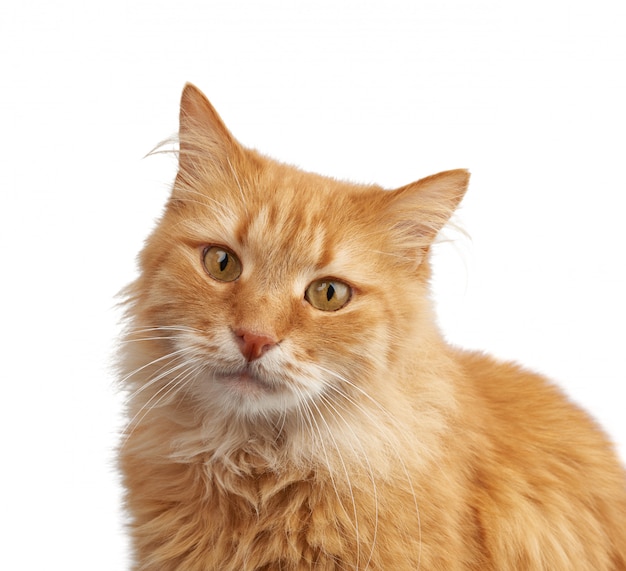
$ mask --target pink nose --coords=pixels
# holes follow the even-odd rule
[[[256,333],[243,329],[238,329],[234,331],[241,352],[248,361],[252,361],[259,358],[262,355],[268,350],[277,344],[277,340],[273,336]]]

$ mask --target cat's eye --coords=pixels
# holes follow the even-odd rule
[[[241,263],[237,256],[232,251],[220,246],[208,246],[203,251],[203,264],[208,274],[218,281],[229,282],[236,280],[241,275],[242,269]]]
[[[324,311],[336,311],[346,305],[350,299],[352,294],[351,288],[346,284],[340,281],[326,278],[313,281],[307,288],[305,294],[305,298],[314,308]]]

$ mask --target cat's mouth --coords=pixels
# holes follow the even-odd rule
[[[275,392],[277,387],[263,379],[247,368],[237,373],[224,373],[216,375],[217,379],[221,382],[237,391],[247,394],[255,394],[259,392]]]

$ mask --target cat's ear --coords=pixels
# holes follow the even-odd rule
[[[179,121],[179,146],[180,150],[179,161],[181,170],[191,169],[200,160],[206,159],[220,162],[224,161],[238,148],[238,144],[204,94],[194,85],[187,83],[184,88],[181,97]]]
[[[392,247],[401,258],[408,259],[417,264],[422,261],[436,236],[452,215],[466,192],[470,175],[467,170],[459,169],[439,173],[410,184],[389,193],[386,208],[383,214],[392,243]]]

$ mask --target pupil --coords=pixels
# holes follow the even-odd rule
[[[221,271],[223,272],[228,264],[228,254],[224,252],[221,256],[219,260],[219,264],[220,270]]]
[[[330,301],[334,295],[335,291],[335,289],[332,284],[329,284],[328,287],[326,294],[327,301]]]

